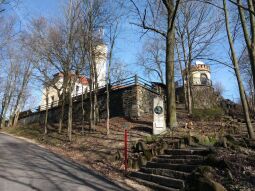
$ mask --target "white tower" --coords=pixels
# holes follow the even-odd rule
[[[192,65],[190,70],[191,74],[190,73],[191,81],[192,85],[197,85],[210,86],[212,85],[211,80],[211,76],[210,67],[202,62],[200,61],[196,61],[195,65]],[[187,69],[184,69],[183,71],[183,75],[186,75]],[[185,82],[186,84],[186,79]]]
[[[196,61],[195,65],[191,67],[192,80],[192,84],[195,85],[204,85],[211,86],[211,78],[210,67],[201,61]]]
[[[98,86],[99,88],[105,86],[106,84],[106,79],[107,57],[107,46],[105,44],[101,44],[97,46],[96,51],[96,57],[95,61],[96,65],[97,75]]]

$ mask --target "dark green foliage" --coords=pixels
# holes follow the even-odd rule
[[[217,107],[218,108],[206,109],[193,109],[192,119],[193,118],[195,120],[205,120],[205,121],[209,120],[213,120],[221,118],[224,114],[223,110],[222,109]]]

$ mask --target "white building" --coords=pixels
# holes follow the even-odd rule
[[[63,79],[63,75],[62,73],[58,73],[53,76],[53,80],[49,83],[53,85],[48,86],[44,86],[42,99],[41,103],[41,107],[46,105],[46,88],[48,88],[48,102],[50,106],[54,106],[58,105],[59,97],[59,93],[61,96],[62,92]],[[98,45],[95,51],[95,59],[97,75],[98,87],[100,88],[105,86],[106,84],[106,74],[107,68],[106,70],[107,64],[107,47],[105,44],[101,44],[99,45]],[[72,96],[74,97],[83,94],[81,93],[89,92],[89,78],[88,78],[84,76],[74,76],[76,75],[71,73],[69,74],[70,78],[72,78],[77,79],[75,83],[74,88],[72,92]],[[60,90],[59,92],[57,91]]]
[[[106,84],[107,65],[107,46],[105,44],[101,44],[99,45],[98,45],[95,52],[96,56],[95,60],[96,64],[97,75],[98,87],[104,87]]]
[[[191,81],[192,85],[203,85],[210,86],[212,85],[211,80],[211,76],[210,67],[202,62],[200,61],[196,61],[195,65],[192,65],[191,68]],[[183,75],[185,75],[186,69],[183,71]]]
[[[47,86],[45,85],[43,90],[43,94],[41,104],[43,106],[47,105],[46,104],[46,88],[49,88],[48,89],[48,102],[49,106],[56,106],[58,105],[59,97],[59,93],[61,96],[62,92],[63,78],[64,77],[62,73],[58,73],[54,75],[52,81],[50,82],[51,86]],[[74,85],[74,88],[72,92],[72,97],[74,97],[80,95],[86,91],[88,91],[89,86],[89,82],[87,78],[84,76],[79,76],[76,81]],[[75,74],[69,74],[70,78],[74,78],[75,76]]]

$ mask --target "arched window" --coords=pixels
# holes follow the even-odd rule
[[[201,85],[207,85],[208,83],[208,78],[206,74],[204,73],[203,72],[200,76],[200,79]]]

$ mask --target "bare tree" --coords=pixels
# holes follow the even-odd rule
[[[141,51],[138,55],[138,60],[137,58],[138,65],[142,66],[142,67],[144,70],[146,75],[151,76],[156,76],[156,78],[160,80],[161,83],[164,83],[165,75],[164,70],[165,72],[165,46],[164,39],[155,37],[156,38],[149,38],[150,41],[146,41],[146,43],[144,45],[142,52]]]
[[[240,69],[241,74],[244,80],[243,80],[245,85],[245,89],[247,93],[247,98],[250,110],[250,111],[254,113],[255,111],[255,92],[253,83],[253,79],[251,67],[248,53],[247,53],[246,49],[245,49],[239,59],[239,63]]]
[[[2,13],[11,6],[12,7],[17,6],[19,2],[19,0],[0,0],[0,13]]]
[[[21,62],[18,58],[19,64],[23,63],[20,66],[20,72],[19,70],[20,76],[19,81],[20,83],[16,91],[17,91],[17,95],[14,107],[12,111],[11,110],[11,115],[9,120],[10,126],[15,127],[18,121],[20,111],[21,111],[23,105],[24,105],[26,98],[26,91],[29,81],[30,81],[33,68],[29,58],[27,58],[27,59],[23,57],[23,61]]]
[[[107,128],[107,135],[111,134],[110,133],[110,83],[111,69],[113,60],[113,56],[116,40],[118,36],[119,19],[118,21],[118,19],[110,26],[109,33],[109,43],[110,47],[109,50],[109,54],[107,70],[106,94],[107,94],[106,106],[107,112],[106,126]]]
[[[248,132],[251,139],[255,139],[254,129],[253,128],[251,123],[247,101],[245,94],[244,88],[242,83],[238,61],[235,51],[233,40],[230,30],[227,5],[226,2],[226,0],[223,0],[224,13],[225,17],[225,23],[228,39],[229,44],[231,53],[231,58],[234,68],[234,69],[238,84],[240,96],[243,108],[244,114]]]
[[[114,62],[112,62],[111,66],[110,81],[111,82],[118,84],[119,81],[120,83],[123,79],[127,79],[125,78],[132,76],[130,75],[134,75],[134,73],[128,69],[128,64],[126,64],[123,60],[119,59],[115,59]]]
[[[40,59],[46,62],[51,64],[55,71],[56,71],[63,75],[63,83],[61,89],[60,101],[61,107],[61,112],[59,122],[59,132],[61,132],[63,123],[65,108],[66,104],[66,100],[68,100],[68,124],[67,122],[69,140],[71,140],[72,130],[72,92],[74,88],[74,85],[78,78],[80,73],[83,68],[82,65],[84,65],[83,58],[79,57],[80,52],[76,50],[80,41],[80,35],[79,30],[80,26],[80,22],[79,18],[81,11],[80,1],[75,1],[74,3],[70,1],[65,17],[57,22],[52,24],[47,23],[44,18],[40,18],[33,21],[30,34],[31,38],[31,47],[34,53],[37,54]]]
[[[18,79],[19,73],[19,65],[15,62],[13,61],[12,57],[9,57],[9,66],[7,72],[7,76],[6,74],[3,86],[3,91],[2,100],[0,117],[1,123],[1,127],[4,127],[5,125],[6,115],[10,106],[11,100],[13,99],[16,89],[16,84]]]
[[[90,130],[94,129],[97,122],[99,122],[99,108],[97,94],[99,87],[101,83],[99,78],[101,69],[104,70],[104,65],[100,66],[100,63],[106,58],[107,52],[104,41],[103,34],[104,29],[108,26],[115,21],[112,14],[114,9],[110,10],[112,7],[112,3],[107,2],[108,4],[101,0],[91,1],[87,0],[83,1],[82,16],[84,34],[86,34],[87,51],[86,60],[89,67],[87,72],[90,77],[89,83],[90,117]],[[105,78],[104,84],[106,80]]]
[[[214,90],[218,95],[223,96],[223,94],[225,90],[225,89],[222,83],[220,82],[215,82],[213,86]]]
[[[248,20],[246,18],[243,7],[242,6],[242,0],[237,0],[237,2],[235,2],[239,5],[238,7],[238,11],[240,16],[240,20],[246,45],[250,61],[251,68],[253,79],[253,84],[255,90],[255,15],[253,14],[255,6],[255,2],[251,0],[247,0],[248,7],[249,11]],[[247,23],[248,21],[249,23],[248,25]],[[230,1],[233,2],[235,1]],[[249,31],[250,28],[250,33]],[[249,28],[248,27],[249,24]]]
[[[167,123],[170,128],[174,128],[177,124],[176,113],[175,90],[174,69],[174,57],[175,35],[175,19],[180,0],[165,0],[155,1],[147,0],[144,6],[140,6],[144,8],[139,8],[139,5],[132,0],[130,0],[134,7],[138,18],[138,23],[132,23],[144,29],[145,32],[150,31],[158,34],[165,38],[166,46],[166,72],[167,102]]]
[[[180,6],[176,21],[176,31],[177,35],[176,39],[179,53],[180,54],[180,58],[185,68],[183,73],[185,81],[186,82],[184,88],[186,89],[187,95],[186,99],[187,99],[188,110],[189,114],[192,114],[192,109],[193,105],[192,103],[191,80],[191,72],[192,62],[197,59],[207,59],[212,57],[210,52],[210,48],[212,48],[222,24],[218,15],[216,9],[205,3],[198,2],[194,1],[184,1]]]

